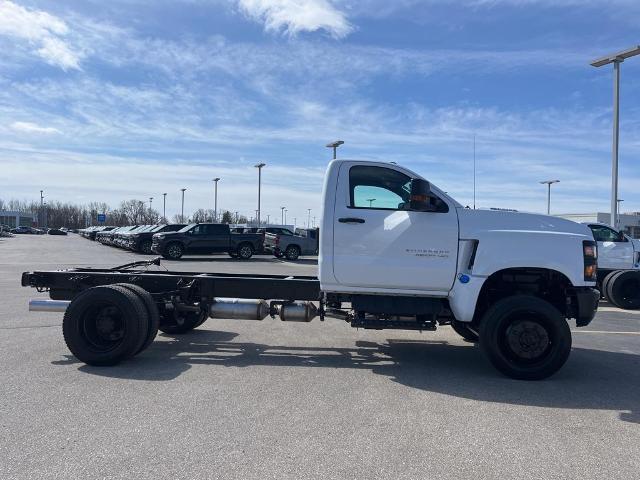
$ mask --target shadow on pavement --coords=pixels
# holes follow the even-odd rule
[[[450,344],[446,342],[391,340],[384,343],[358,341],[352,348],[338,348],[298,347],[232,342],[237,335],[231,332],[195,330],[187,334],[175,337],[164,335],[171,342],[157,342],[134,359],[114,367],[94,367],[83,365],[78,370],[91,374],[109,377],[151,381],[167,381],[175,378],[196,364],[239,368],[251,366],[366,369],[409,387],[478,401],[555,408],[608,410],[620,412],[620,418],[626,422],[640,423],[640,355],[574,348],[570,359],[560,372],[547,380],[535,382],[517,381],[502,376],[491,366],[477,346]],[[68,360],[53,362],[58,365],[81,363],[70,356]]]

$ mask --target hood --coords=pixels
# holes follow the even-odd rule
[[[594,240],[591,230],[585,225],[558,217],[539,214],[492,210],[473,210],[459,207],[458,211],[460,230],[460,239],[472,239],[487,233],[511,233],[516,234],[529,233],[533,234],[538,233],[578,236],[586,240]]]

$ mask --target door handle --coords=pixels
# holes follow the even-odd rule
[[[361,218],[351,217],[342,217],[344,218],[340,218],[337,220],[341,223],[361,223],[359,224],[365,223],[365,220]]]

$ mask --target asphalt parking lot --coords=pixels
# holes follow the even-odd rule
[[[77,362],[65,347],[61,331],[61,314],[28,313],[27,299],[45,295],[20,286],[21,271],[87,266],[116,266],[142,257],[70,235],[66,237],[24,236],[0,240],[0,478],[142,478],[299,479],[307,478],[372,479],[464,478],[497,479],[640,478],[640,312],[627,312],[603,305],[592,325],[575,331],[573,353],[564,368],[552,378],[538,383],[509,380],[496,372],[475,346],[464,342],[447,326],[434,333],[356,330],[334,318],[305,324],[286,324],[269,318],[262,322],[210,320],[197,330],[179,337],[160,334],[152,346],[134,359],[113,368],[90,367]],[[163,263],[166,268],[184,271],[315,274],[317,267],[314,258],[291,263],[264,256],[245,262],[219,257],[186,257],[184,261]]]

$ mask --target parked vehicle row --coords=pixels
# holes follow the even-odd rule
[[[54,235],[61,235],[66,236],[69,229],[63,228],[37,228],[29,226],[20,226],[13,228],[5,228],[5,226],[0,227],[0,231],[5,231],[9,232],[13,234],[24,234],[41,235],[45,234]]]
[[[249,259],[256,253],[261,253],[263,249],[263,233],[242,233],[232,232],[227,224],[199,223],[195,224],[175,224],[139,225],[116,227],[91,227],[80,232],[84,237],[107,245],[147,254],[157,253],[168,259],[176,260],[187,254],[197,254],[228,253],[232,258]]]

